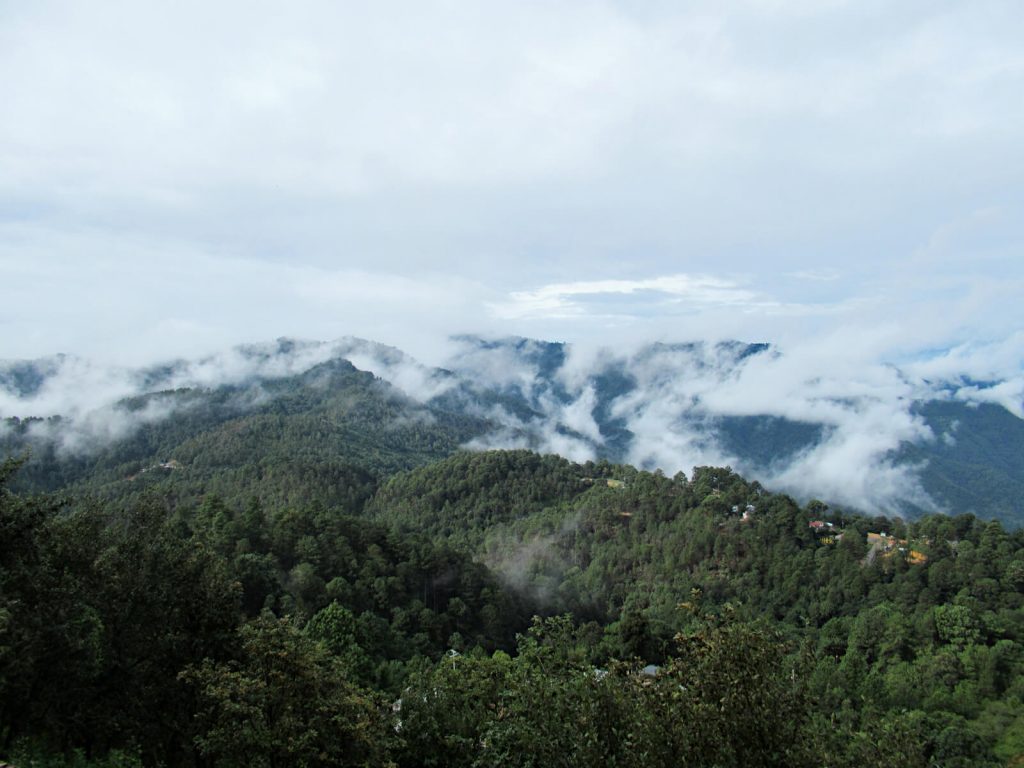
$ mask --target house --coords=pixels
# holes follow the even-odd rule
[[[746,521],[750,520],[756,510],[755,506],[750,504],[746,504],[742,511],[742,520]],[[730,508],[733,514],[741,514],[741,507],[738,505],[734,505]]]
[[[815,520],[808,523],[808,527],[815,532],[820,543],[829,544],[834,544],[842,539],[843,531],[835,527],[835,523],[819,520]]]
[[[898,539],[883,532],[878,533],[868,532],[867,537],[867,543],[873,552],[881,553],[885,557],[889,557],[898,552],[904,556],[909,564],[916,565],[925,563],[928,559],[924,553],[916,549],[904,539]]]
[[[879,533],[869,532],[867,535],[867,544],[871,546],[877,546],[881,549],[885,550],[889,550],[898,545],[898,541],[883,531]]]

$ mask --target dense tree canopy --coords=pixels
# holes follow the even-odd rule
[[[6,461],[0,474],[0,754],[29,765],[210,765],[587,766],[1012,765],[1024,753],[1024,535],[969,516],[927,516],[915,522],[847,514],[770,492],[724,468],[698,467],[688,479],[516,451],[467,454],[384,478],[357,465],[319,481],[344,491],[241,494],[244,465],[221,496],[216,481],[175,496],[168,485],[78,499],[11,492],[18,461]]]

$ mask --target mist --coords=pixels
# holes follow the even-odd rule
[[[470,450],[526,448],[582,462],[603,457],[673,474],[704,465],[729,466],[770,488],[803,498],[818,497],[859,509],[897,511],[909,504],[919,509],[942,509],[921,487],[918,467],[897,460],[901,446],[939,441],[955,446],[956,429],[934,435],[916,409],[921,403],[935,400],[997,404],[1019,418],[1024,416],[1024,381],[1019,354],[1020,333],[979,347],[964,344],[943,349],[917,351],[899,365],[877,358],[879,344],[867,334],[856,344],[845,333],[833,333],[788,346],[707,341],[606,346],[561,344],[511,338],[461,337],[444,342],[449,352],[441,367],[427,365],[394,347],[352,337],[326,342],[287,339],[234,347],[192,360],[180,359],[141,368],[116,367],[65,355],[36,362],[43,376],[37,389],[19,393],[11,384],[12,363],[0,368],[0,417],[62,417],[59,421],[37,421],[27,430],[30,440],[53,442],[63,453],[84,454],[128,437],[140,427],[170,418],[191,400],[162,395],[148,397],[141,407],[126,407],[125,398],[184,389],[203,391],[227,385],[240,388],[235,407],[244,411],[267,401],[259,382],[299,375],[331,359],[347,359],[422,406],[450,408],[485,420],[494,426],[464,444]],[[821,437],[758,463],[723,437],[723,418],[768,417],[817,428]]]
[[[917,355],[905,368],[870,357],[875,347],[846,344],[840,335],[810,340],[802,346],[757,348],[751,355],[743,344],[636,345],[633,350],[568,346],[566,361],[553,377],[542,377],[528,364],[516,367],[505,348],[495,355],[509,372],[504,382],[494,377],[494,365],[481,364],[490,381],[518,390],[538,413],[528,420],[491,412],[503,427],[474,441],[472,448],[529,447],[558,453],[579,460],[611,455],[645,469],[688,473],[697,465],[729,466],[773,489],[789,492],[800,498],[819,497],[854,508],[896,512],[908,505],[936,512],[942,508],[921,488],[918,467],[896,462],[902,444],[955,440],[955,434],[935,435],[915,409],[924,401],[943,400],[996,403],[1020,417],[1024,391],[1019,358],[1008,352],[1014,340],[998,345],[1004,352],[1001,365],[990,353],[961,348]],[[724,417],[766,416],[822,427],[822,439],[791,456],[779,457],[767,465],[756,464],[732,452],[721,439],[716,424]],[[595,378],[610,370],[622,370],[633,380],[629,389],[604,405],[632,436],[625,454],[616,456],[595,422]],[[978,375],[989,378],[986,384],[964,385]],[[562,397],[552,396],[552,386],[562,387]],[[482,352],[475,350],[469,359],[476,360]]]

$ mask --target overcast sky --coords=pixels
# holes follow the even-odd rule
[[[35,357],[61,351],[139,362],[287,335],[326,339],[352,334],[395,344],[432,361],[449,333],[515,334],[584,343],[732,337],[753,341],[840,343],[867,356],[905,361],[948,346],[1002,343],[1024,327],[1024,17],[1019,0],[656,2],[257,2],[0,2],[0,358]],[[1019,371],[1022,356],[1010,350],[1004,364]]]

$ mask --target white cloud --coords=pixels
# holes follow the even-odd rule
[[[368,371],[393,385],[409,396],[421,402],[425,402],[441,395],[455,387],[458,383],[455,378],[446,376],[420,363],[399,350],[370,342],[353,339],[347,339],[332,346],[332,355],[346,358],[358,369]]]
[[[556,5],[477,6],[387,1],[358,9],[314,0],[277,8],[231,0],[214,6],[188,1],[165,7],[99,1],[82,8],[45,0],[0,12],[0,68],[19,75],[0,82],[0,194],[13,217],[58,229],[100,228],[157,242],[174,235],[241,255],[386,272],[426,259],[445,270],[495,274],[491,288],[516,276],[516,289],[586,280],[631,279],[629,264],[644,260],[640,274],[759,274],[810,273],[857,261],[877,270],[917,245],[932,226],[960,212],[1001,207],[1008,216],[995,229],[1001,236],[1019,232],[1020,190],[1012,171],[1024,158],[1018,141],[1024,114],[1017,98],[1024,74],[1016,9],[1010,0],[896,9],[878,2],[821,5],[696,3],[681,7],[574,1]]]
[[[598,403],[597,395],[594,387],[588,384],[575,400],[562,408],[559,415],[562,424],[596,444],[601,444],[603,440],[600,429],[593,416],[593,412]],[[551,402],[550,397],[547,402]]]
[[[711,306],[745,306],[755,302],[757,295],[731,281],[709,276],[692,276],[684,274],[674,274],[645,279],[584,281],[546,285],[533,290],[512,292],[507,302],[493,304],[491,308],[497,317],[504,319],[520,319],[534,316],[555,318],[579,316],[587,313],[584,302],[612,295],[629,296],[637,294],[653,294],[656,301],[700,307]]]
[[[591,377],[616,367],[632,379],[632,387],[611,402],[611,413],[633,434],[625,460],[650,469],[660,468],[670,474],[702,465],[729,465],[775,489],[788,491],[802,497],[817,496],[864,509],[894,512],[909,502],[928,509],[935,506],[920,486],[916,468],[896,463],[894,456],[903,443],[927,442],[937,438],[912,408],[920,400],[948,397],[949,378],[927,381],[884,362],[876,357],[881,338],[833,333],[795,347],[746,355],[745,345],[714,344],[666,345],[633,349],[570,349],[565,367],[556,377],[572,396],[568,403],[549,396],[535,400],[542,414],[531,423],[516,422],[517,434],[550,434],[552,425],[571,426],[590,440],[589,454],[605,450],[604,440],[592,418],[597,403]],[[718,419],[737,416],[772,416],[824,427],[823,439],[792,456],[779,455],[769,467],[750,464],[730,452],[720,440],[716,426]],[[1004,402],[1020,393],[1015,380],[986,391],[958,389],[957,397]],[[539,379],[525,386],[516,374],[517,386],[528,392],[545,387]],[[491,414],[508,424],[508,414]],[[498,430],[495,447],[505,439]],[[492,445],[485,437],[475,445]]]
[[[495,425],[492,432],[470,441],[468,448],[529,448],[585,461],[610,450],[595,415],[600,404],[595,376],[611,373],[627,377],[630,385],[603,406],[632,435],[624,459],[645,468],[687,472],[696,465],[729,465],[769,486],[805,497],[816,496],[870,510],[893,511],[908,501],[925,508],[933,506],[919,485],[916,468],[895,464],[894,455],[904,443],[956,439],[952,434],[933,435],[913,406],[930,398],[997,403],[1023,418],[1024,382],[1017,339],[978,348],[964,346],[923,356],[899,369],[877,357],[888,345],[887,334],[859,334],[848,330],[808,340],[801,346],[755,350],[737,343],[567,348],[564,366],[543,371],[537,361],[561,359],[537,341],[517,340],[498,343],[461,340],[449,365],[458,378],[431,369],[396,349],[350,337],[329,343],[281,341],[226,350],[194,360],[180,360],[150,388],[209,387],[298,374],[330,358],[345,357],[422,402],[460,387],[521,397],[530,410],[513,413],[509,406],[465,404]],[[143,391],[143,372],[72,358],[54,360],[54,374],[36,394],[25,399],[0,391],[0,415],[70,416],[62,425],[36,425],[33,436],[54,441],[64,450],[79,453],[124,437],[143,424],[171,416],[176,403],[159,397],[141,411],[128,411],[114,401]],[[823,439],[792,456],[779,455],[767,466],[749,464],[726,447],[716,430],[720,418],[765,415],[823,426]]]
[[[991,386],[968,386],[959,388],[956,392],[956,397],[969,403],[993,403],[1001,406],[1018,417],[1024,419],[1024,377],[1020,377],[1014,380],[1000,382]]]

